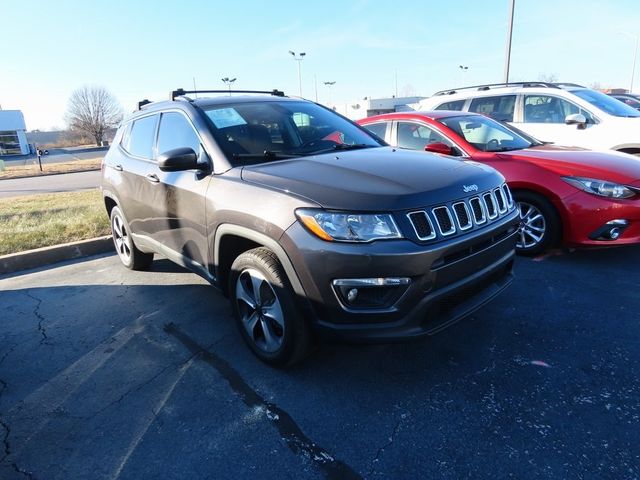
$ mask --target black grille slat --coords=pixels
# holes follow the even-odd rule
[[[494,203],[493,197],[490,193],[486,193],[483,195],[483,199],[487,210],[487,212],[489,219],[494,219],[497,215],[496,207]]]
[[[435,233],[431,224],[427,216],[426,212],[422,211],[410,213],[408,216],[412,224],[419,239],[423,240],[430,239],[435,237]]]
[[[504,194],[506,201],[509,207],[511,207],[513,204],[513,199],[511,195],[511,193],[507,185],[505,184],[503,185],[502,186],[502,190]]]
[[[472,227],[472,223],[465,203],[464,202],[460,202],[453,205],[454,212],[458,221],[458,226],[459,224],[460,229],[464,230]]]
[[[501,188],[499,188],[494,191],[496,200],[498,205],[498,211],[503,213],[506,209],[506,205],[504,196]]]
[[[434,209],[433,208],[433,212],[441,232],[444,235],[450,234],[455,231],[455,227],[453,224],[452,219],[448,210],[447,206],[438,207]]]
[[[470,204],[472,209],[474,218],[476,223],[479,224],[484,223],[485,219],[483,208],[479,198],[475,197],[470,200]]]

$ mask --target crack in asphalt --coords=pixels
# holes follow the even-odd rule
[[[173,367],[180,368],[193,359],[198,354],[193,354],[183,361],[175,363],[171,363],[163,367],[151,377],[143,382],[136,385],[137,386],[132,387],[122,394],[115,400],[114,400],[86,418],[89,419],[94,417],[107,410],[113,406],[119,403],[126,397],[132,393],[136,393],[146,386],[153,382],[168,370]],[[154,416],[158,416],[155,413],[154,411]]]
[[[393,429],[391,434],[388,438],[388,441],[382,446],[378,449],[375,456],[371,462],[371,465],[369,471],[366,476],[368,478],[375,474],[376,472],[375,464],[379,462],[384,451],[393,444],[395,438],[400,430],[401,425],[403,420],[406,418],[407,414],[402,414],[396,423]]]
[[[178,340],[190,351],[199,358],[216,369],[217,371],[228,384],[234,393],[240,397],[246,406],[264,411],[268,420],[272,422],[280,433],[281,438],[292,452],[310,460],[324,475],[328,479],[359,479],[363,478],[347,464],[337,459],[307,437],[291,416],[286,411],[274,404],[266,400],[248,384],[242,377],[227,361],[206,349],[179,329],[174,323],[165,324],[164,331]]]
[[[47,343],[48,337],[46,333],[46,330],[43,324],[45,320],[44,316],[40,312],[39,310],[43,300],[35,296],[28,292],[25,294],[37,302],[37,304],[34,308],[33,313],[39,320],[38,325],[38,330],[41,334],[42,337],[40,341],[40,345],[45,344],[50,345]]]

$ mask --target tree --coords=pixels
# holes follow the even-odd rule
[[[122,118],[122,108],[117,100],[106,88],[99,86],[83,86],[73,92],[68,102],[68,106],[65,118],[70,129],[84,132],[94,139],[97,145],[101,145],[107,130],[117,126]]]
[[[554,73],[540,73],[538,76],[538,80],[543,82],[554,83],[558,82],[558,76]]]

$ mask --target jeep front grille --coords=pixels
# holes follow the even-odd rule
[[[421,240],[430,240],[436,237],[436,234],[430,219],[425,211],[409,212],[408,217],[411,222],[417,236]]]
[[[506,184],[498,188],[481,193],[477,196],[447,205],[440,205],[433,208],[409,212],[407,216],[410,221],[419,240],[423,241],[435,239],[437,237],[447,237],[482,225],[495,220],[510,212],[514,207],[514,201],[508,188]]]
[[[448,206],[443,206],[432,209],[434,215],[441,234],[444,236],[447,236],[455,233],[456,229],[450,212]]]

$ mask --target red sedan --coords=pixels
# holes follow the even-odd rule
[[[640,243],[640,159],[630,155],[612,152],[596,152],[573,147],[563,147],[543,143],[512,127],[479,114],[444,111],[430,112],[406,112],[373,116],[357,122],[393,146],[452,155],[490,165],[502,173],[506,179],[520,208],[521,221],[517,247],[520,253],[534,255],[559,242],[568,246],[596,246]]]

